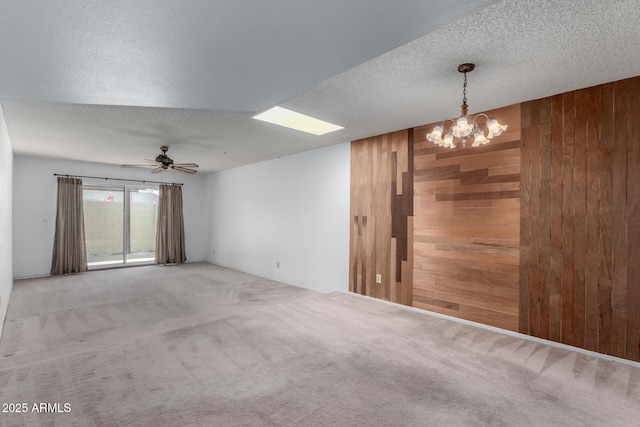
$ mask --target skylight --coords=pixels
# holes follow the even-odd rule
[[[321,120],[293,111],[277,106],[275,106],[253,117],[253,118],[270,123],[316,135],[321,135],[342,129],[343,127]]]

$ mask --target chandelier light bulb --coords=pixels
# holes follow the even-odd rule
[[[507,129],[508,125],[502,125],[495,119],[491,118],[487,120],[487,126],[492,136],[499,136]]]
[[[456,123],[452,128],[454,136],[460,139],[466,139],[472,133],[473,129],[473,124],[469,124],[467,116],[462,116],[457,119]]]
[[[472,147],[476,147],[482,145],[488,144],[491,141],[486,137],[485,137],[484,133],[481,128],[477,127],[475,132],[474,135],[474,141],[472,145]]]
[[[429,141],[439,145],[442,145],[442,134],[444,129],[441,125],[437,125],[432,131],[432,132],[427,135],[427,138]]]
[[[446,135],[443,140],[443,144],[442,145],[447,148],[455,148],[454,140],[454,136],[452,132],[450,130]]]

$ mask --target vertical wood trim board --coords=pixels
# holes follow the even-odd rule
[[[412,305],[413,260],[411,243],[413,236],[413,163],[412,130],[405,130],[351,142],[351,205],[350,274],[349,285],[350,291],[407,305]],[[382,283],[376,283],[377,274],[381,275]]]
[[[522,104],[521,184],[522,188],[520,234],[520,332],[636,361],[640,360],[640,263],[636,260],[640,252],[640,124],[640,78],[633,78],[529,102]]]
[[[425,139],[435,124],[414,128],[414,275],[413,298],[415,307],[515,331],[519,329],[519,303],[518,299],[520,228],[520,105],[515,105],[488,112],[489,116],[509,125],[509,129],[486,146],[449,149],[438,147]]]

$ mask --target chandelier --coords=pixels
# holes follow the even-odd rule
[[[474,70],[476,64],[470,63],[465,63],[458,66],[458,71],[464,74],[463,95],[463,102],[461,106],[461,115],[456,119],[445,119],[439,125],[435,126],[431,133],[427,134],[427,139],[437,145],[448,148],[455,148],[455,138],[462,142],[462,146],[465,147],[468,139],[473,136],[472,147],[488,144],[493,137],[498,136],[509,126],[500,124],[497,120],[489,117],[483,113],[476,114],[470,123],[467,113],[468,109],[466,94],[467,80],[467,73]],[[485,117],[485,125],[488,131],[486,137],[483,130],[477,121],[481,117]],[[450,121],[451,125],[443,138],[444,127]]]

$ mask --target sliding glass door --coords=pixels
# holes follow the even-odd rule
[[[83,192],[86,244],[88,265],[90,269],[136,263],[146,263],[153,262],[155,258],[155,244],[157,216],[158,189],[132,186],[113,186],[107,187],[92,185],[85,185]]]
[[[97,188],[84,185],[83,196],[87,261],[89,267],[123,264],[124,260],[123,242],[124,238],[124,187],[111,187]]]
[[[128,200],[126,216],[128,218],[127,229],[128,238],[125,243],[126,247],[126,253],[125,262],[153,262],[155,257],[155,251],[158,205],[158,190],[155,189],[127,188]]]

